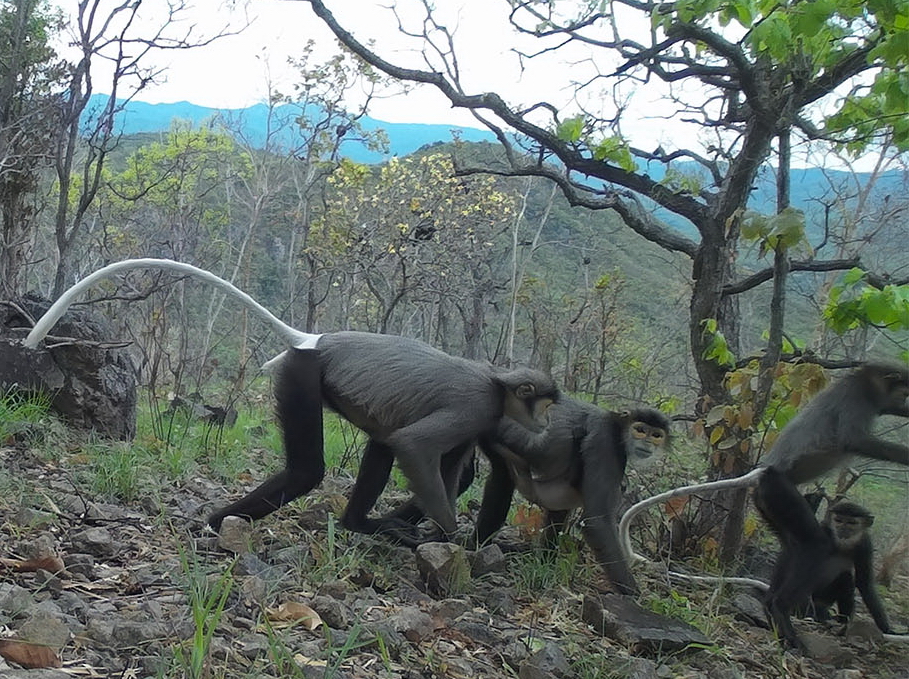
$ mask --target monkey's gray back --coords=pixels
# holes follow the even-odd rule
[[[848,375],[828,387],[814,398],[785,426],[768,454],[761,459],[761,466],[772,466],[782,472],[795,484],[801,484],[818,477],[846,462],[852,455],[843,448],[843,443],[858,440],[869,432],[874,418],[879,414],[874,403],[856,393],[858,387],[856,375]]]
[[[322,373],[323,397],[327,405],[375,438],[380,440],[389,433],[413,423],[434,412],[443,410],[450,411],[454,419],[460,413],[465,423],[484,428],[492,427],[502,413],[502,391],[493,379],[493,368],[488,365],[451,356],[420,341],[405,337],[350,331],[323,334],[318,343]]]

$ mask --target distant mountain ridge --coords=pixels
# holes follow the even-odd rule
[[[117,119],[118,131],[127,135],[139,133],[162,132],[170,129],[174,120],[187,120],[197,126],[220,114],[237,127],[245,138],[255,145],[264,145],[268,121],[268,107],[264,104],[258,104],[242,109],[216,109],[185,102],[152,104],[139,101],[129,101]],[[403,123],[391,123],[364,116],[359,122],[366,131],[385,130],[389,141],[389,152],[382,153],[369,149],[359,140],[349,140],[343,144],[341,150],[344,156],[358,162],[373,164],[386,161],[392,157],[409,155],[427,144],[452,141],[454,135],[466,142],[496,142],[495,136],[487,130],[451,125]],[[848,193],[855,193],[856,180],[863,186],[870,176],[860,173],[854,179],[850,173],[817,168],[798,168],[791,171],[791,204],[807,212],[809,234],[823,231],[818,215],[824,211],[819,200],[832,194],[831,184],[850,187]],[[749,207],[764,213],[775,213],[775,172],[766,165],[759,174]],[[880,176],[876,190],[882,195],[901,190],[902,176],[897,170]],[[276,107],[275,117],[278,121],[291,122],[301,114],[298,106],[285,105]],[[289,150],[295,146],[294,125],[286,125],[277,137],[278,144]],[[660,216],[689,235],[695,236],[694,228],[679,217],[660,210]],[[85,115],[104,106],[108,100],[108,95],[94,94]],[[646,171],[657,181],[663,176],[663,166],[652,162]],[[691,162],[691,172],[700,167]]]
[[[262,145],[265,141],[269,110],[266,104],[258,104],[242,109],[220,109],[201,106],[186,101],[154,104],[138,101],[129,101],[116,120],[118,131],[127,135],[146,132],[161,132],[170,129],[174,120],[187,120],[197,126],[210,120],[217,115],[236,123],[243,136],[253,144]],[[454,134],[466,142],[495,142],[495,136],[489,131],[460,126],[433,124],[390,123],[363,116],[359,122],[367,132],[384,129],[389,139],[389,150],[386,154],[373,151],[357,140],[350,140],[341,145],[344,156],[361,163],[376,163],[388,160],[392,157],[409,155],[425,145],[441,141],[451,141]],[[275,119],[281,122],[291,122],[301,114],[298,106],[282,105],[274,110]],[[287,125],[277,134],[277,143],[289,149],[296,143],[293,125]],[[106,105],[109,95],[94,94],[86,110],[88,115]]]

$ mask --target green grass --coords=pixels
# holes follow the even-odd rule
[[[182,571],[184,578],[184,591],[187,597],[193,626],[193,634],[189,639],[173,648],[176,676],[188,679],[208,679],[213,676],[210,664],[212,638],[222,616],[229,597],[233,589],[232,564],[221,569],[221,573],[212,576],[205,572],[203,563],[199,560],[194,552],[182,546],[182,540],[175,540],[179,552]]]
[[[15,435],[27,429],[26,425],[42,423],[47,416],[50,406],[50,397],[41,393],[26,393],[11,387],[0,395],[0,444]]]

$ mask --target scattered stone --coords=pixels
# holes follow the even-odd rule
[[[471,569],[471,575],[474,577],[480,577],[489,573],[498,572],[503,572],[506,567],[506,561],[505,556],[502,550],[498,545],[493,543],[485,546],[478,551],[470,553]]]
[[[292,546],[279,549],[275,551],[270,556],[271,561],[276,564],[280,564],[294,568],[302,567],[306,562],[309,557],[310,553],[308,546],[304,545],[292,545]],[[344,581],[335,581],[339,583]]]
[[[90,554],[78,553],[73,553],[64,556],[64,562],[67,571],[71,574],[76,574],[81,575],[90,580],[94,579],[95,558]]]
[[[436,601],[424,592],[419,589],[410,582],[405,581],[398,587],[394,591],[395,598],[405,603],[430,605]]]
[[[5,669],[0,676],[4,679],[72,679],[72,675],[68,672],[52,669],[35,669],[31,670],[21,669]]]
[[[432,602],[431,611],[434,616],[443,621],[449,622],[457,618],[473,608],[469,600],[460,598],[449,598],[436,602]]]
[[[757,627],[768,629],[769,627],[763,603],[757,597],[743,593],[739,593],[734,596],[730,603],[730,605],[736,619],[747,623]]]
[[[520,679],[563,679],[571,676],[571,668],[560,648],[552,642],[547,642],[542,649],[536,652],[520,665],[518,675]]]
[[[233,567],[233,574],[243,576],[250,575],[266,577],[275,571],[275,568],[264,561],[254,554],[248,552],[240,554]]]
[[[239,595],[243,601],[254,606],[261,606],[265,604],[268,597],[268,588],[264,580],[256,576],[253,575],[240,578]]]
[[[114,540],[111,534],[106,528],[100,527],[91,527],[70,536],[73,545],[76,550],[83,551],[96,557],[105,558],[112,557],[118,554],[122,548],[120,544]]]
[[[632,649],[633,653],[651,653],[662,654],[678,652],[694,645],[696,647],[710,645],[710,640],[694,627],[676,619],[664,617],[644,609],[637,605],[631,597],[608,594],[597,599],[591,596],[584,596],[582,616],[583,620],[592,626],[598,633],[621,642]]]
[[[35,600],[29,591],[24,588],[12,583],[0,583],[0,611],[8,615],[13,618],[17,618],[25,615],[35,604]]]
[[[630,657],[623,663],[618,663],[619,670],[618,674],[625,679],[660,679],[659,667],[655,662],[647,658]],[[713,672],[710,679],[719,679]]]
[[[249,552],[253,539],[253,528],[251,522],[240,517],[232,516],[226,516],[223,521],[218,536],[217,543],[220,548],[235,554],[243,554]]]
[[[25,554],[27,559],[34,560],[50,559],[58,556],[58,552],[55,539],[50,535],[43,532],[26,545]]]
[[[849,640],[857,640],[868,641],[877,643],[883,641],[883,634],[872,620],[860,618],[853,618],[846,630],[846,635]]]
[[[159,622],[126,620],[121,617],[116,623],[112,635],[112,643],[119,648],[129,648],[142,643],[167,638],[169,631],[169,627]]]
[[[825,664],[840,667],[851,663],[855,656],[852,650],[842,643],[842,639],[825,634],[821,634],[811,631],[799,631],[799,637],[806,647],[806,655]]]
[[[21,507],[16,513],[13,518],[13,522],[22,527],[35,528],[44,527],[51,524],[56,520],[56,516],[52,513],[35,509],[30,507]]]
[[[510,588],[500,587],[488,591],[483,599],[486,608],[490,614],[499,615],[510,617],[516,613],[517,609],[514,599],[513,593]]]
[[[333,597],[322,595],[317,595],[312,599],[311,604],[312,607],[329,627],[339,630],[347,629],[349,622],[349,616],[346,607],[337,599]]]
[[[505,644],[502,650],[504,661],[512,668],[517,670],[530,655],[530,650],[524,640],[518,639],[514,639]]]
[[[28,319],[13,318],[21,315],[12,307],[5,306],[0,312],[0,328],[7,337],[0,339],[0,386],[20,385],[24,389],[52,394],[52,408],[77,427],[94,431],[111,438],[129,440],[134,436],[136,421],[136,383],[137,369],[127,348],[100,348],[99,343],[119,341],[110,319],[101,312],[87,308],[70,308],[53,328],[52,335],[89,340],[84,343],[75,342],[49,349],[44,345],[30,350],[19,342],[9,339],[10,331],[6,328],[27,327]],[[16,301],[34,319],[41,317],[50,305],[50,301],[30,293]]]
[[[350,593],[352,589],[349,582],[341,579],[328,581],[320,586],[318,592],[323,595],[332,597],[340,600],[344,599],[346,595]]]
[[[471,620],[460,619],[451,623],[451,628],[457,630],[474,641],[487,647],[495,649],[501,647],[503,641],[489,625]]]
[[[394,630],[403,634],[405,638],[414,643],[421,641],[433,633],[434,625],[432,618],[426,613],[415,607],[408,606],[402,608],[387,618],[384,622]]]
[[[59,652],[69,641],[71,636],[70,630],[60,618],[41,611],[35,611],[30,614],[28,618],[17,630],[19,638],[28,642],[48,647]]]
[[[456,595],[465,591],[470,581],[470,571],[465,548],[453,543],[443,542],[431,542],[419,545],[416,550],[416,564],[419,571],[430,592],[440,596]]]
[[[63,589],[63,582],[55,574],[43,569],[36,569],[35,578],[35,582],[45,591],[49,591],[56,595],[61,593]]]
[[[260,657],[265,657],[270,652],[271,646],[271,642],[268,637],[262,634],[250,634],[239,639],[239,647],[238,651],[240,655],[250,660],[254,660]]]

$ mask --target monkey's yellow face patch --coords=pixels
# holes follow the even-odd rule
[[[504,405],[504,414],[531,431],[538,432],[544,429],[549,424],[549,407],[554,403],[553,399],[546,397],[529,397],[523,400],[514,394],[507,394]]]

